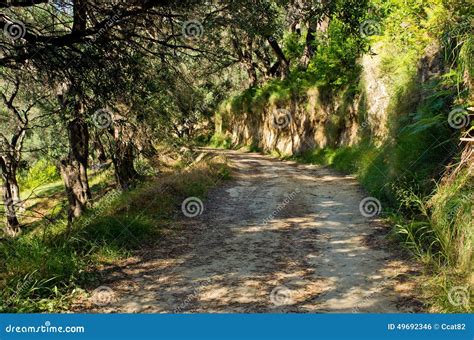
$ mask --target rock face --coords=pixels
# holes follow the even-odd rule
[[[273,101],[269,99],[265,105],[256,108],[251,105],[241,112],[235,112],[230,104],[222,109],[216,123],[217,132],[231,137],[232,145],[251,145],[267,152],[276,151],[282,154],[291,155],[303,152],[308,149],[315,148],[349,146],[357,143],[363,135],[369,135],[381,143],[387,134],[387,128],[389,97],[387,93],[387,80],[382,78],[380,71],[380,57],[375,54],[362,57],[360,62],[362,69],[358,90],[348,89],[336,93],[332,91],[314,87],[305,92],[291,95],[288,100]]]
[[[431,94],[425,85],[444,72],[443,67],[443,58],[439,45],[435,43],[428,45],[416,65],[413,79],[406,79],[404,85],[409,90],[401,98],[396,87],[397,75],[383,70],[382,56],[391,53],[391,48],[378,43],[371,47],[371,52],[361,57],[359,63],[361,72],[359,78],[346,88],[336,91],[320,86],[314,86],[304,91],[300,90],[292,93],[286,93],[285,99],[276,99],[271,95],[264,99],[260,98],[235,108],[231,102],[222,108],[216,117],[216,132],[230,138],[234,146],[248,146],[268,152],[275,151],[283,155],[293,155],[315,148],[351,146],[365,139],[376,145],[383,145],[391,140],[389,126],[389,121],[396,121],[399,115],[406,115],[412,112]],[[295,91],[287,88],[286,91]],[[392,122],[391,126],[397,125]]]

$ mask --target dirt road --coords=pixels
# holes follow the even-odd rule
[[[280,161],[257,154],[232,151],[218,151],[227,154],[233,168],[232,180],[223,182],[213,190],[203,202],[203,213],[195,218],[182,217],[183,228],[165,237],[160,244],[143,258],[138,257],[125,263],[110,274],[110,279],[94,292],[92,312],[143,312],[147,313],[178,312],[260,313],[349,312],[409,312],[411,307],[407,307],[413,285],[410,279],[411,267],[388,251],[379,225],[372,219],[363,216],[359,206],[365,195],[353,178],[337,174],[326,168]]]

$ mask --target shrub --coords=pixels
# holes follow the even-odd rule
[[[44,184],[53,182],[59,179],[60,177],[59,173],[56,166],[50,162],[44,159],[41,159],[34,164],[27,172],[26,176],[19,178],[20,185],[24,188],[34,188],[40,186]]]

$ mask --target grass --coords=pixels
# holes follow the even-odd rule
[[[405,166],[387,159],[385,153],[387,148],[378,148],[368,143],[362,143],[356,146],[336,149],[330,148],[309,151],[294,158],[300,162],[326,165],[345,173],[356,175],[368,193],[381,199],[389,220],[394,227],[392,235],[416,257],[426,265],[426,274],[420,282],[423,288],[425,300],[432,312],[471,312],[473,307],[470,303],[455,305],[446,298],[453,289],[460,287],[469,293],[474,283],[473,252],[474,243],[473,228],[473,208],[474,178],[466,168],[452,181],[438,180],[438,186],[423,179],[432,169],[422,169],[422,175],[406,171],[412,163],[410,155],[403,154],[400,150],[399,161],[405,160]],[[427,162],[425,168],[431,168],[433,163]]]
[[[329,146],[323,149],[309,150],[294,157],[297,161],[329,166],[341,172],[355,175],[368,194],[378,198],[382,203],[386,217],[390,219],[393,226],[393,236],[426,265],[426,274],[420,282],[428,304],[432,311],[451,312],[466,312],[472,310],[470,303],[457,305],[450,302],[448,296],[453,287],[468,287],[468,291],[474,286],[473,267],[473,176],[465,167],[454,179],[446,180],[445,172],[448,165],[454,166],[458,163],[461,152],[459,145],[459,132],[452,129],[448,123],[448,114],[456,105],[469,106],[469,92],[459,80],[466,76],[463,70],[449,68],[460,60],[438,60],[435,56],[425,55],[427,46],[436,46],[440,27],[451,28],[438,23],[448,18],[449,10],[440,3],[431,3],[425,6],[436,8],[435,15],[425,22],[408,4],[397,4],[385,22],[385,34],[376,38],[380,44],[381,78],[390,97],[389,104],[385,113],[388,123],[381,131],[377,127],[360,124],[367,121],[367,108],[363,99],[358,105],[356,121],[361,127],[358,132],[359,143],[349,146],[341,146],[337,137],[346,127],[336,120],[347,116],[349,110],[341,110],[341,117],[332,116],[331,124],[322,122],[320,127],[325,128]],[[317,87],[321,96],[328,93],[328,100],[343,108],[353,105],[352,97],[339,96],[344,86],[335,87],[340,91],[322,91],[328,86],[334,88],[334,83],[294,71],[287,79],[268,82],[257,89],[252,88],[229,100],[230,105],[224,105],[220,115],[228,120],[243,113],[258,115],[266,107],[273,104],[288,106],[293,102],[308,106],[303,95],[308,86]],[[444,64],[446,75],[433,76],[428,81],[420,82],[420,68],[423,58]],[[351,82],[358,77],[349,77],[344,83],[364,99],[373,95],[362,82]],[[406,31],[400,32],[400,24],[414,19],[414,24]],[[384,136],[377,135],[376,130],[384,132]],[[308,107],[308,112],[315,108]],[[225,121],[222,126],[225,132]]]
[[[221,134],[216,133],[212,136],[208,145],[211,147],[223,149],[230,149],[232,146],[231,138],[228,136]]]
[[[34,232],[24,234],[17,238],[0,241],[1,271],[0,282],[2,293],[0,312],[52,312],[65,311],[78,296],[84,294],[84,289],[98,286],[101,280],[97,269],[102,266],[128,257],[137,250],[152,246],[159,237],[162,230],[174,222],[181,203],[186,197],[193,196],[204,199],[208,189],[215,185],[218,180],[228,178],[230,174],[224,158],[206,156],[199,162],[190,167],[166,173],[152,179],[133,190],[125,192],[114,191],[104,183],[102,196],[86,214],[76,221],[70,233],[67,232],[66,222],[63,218],[52,224],[37,226]],[[93,180],[99,186],[105,180],[101,175]],[[48,191],[56,184],[51,184],[43,189]]]

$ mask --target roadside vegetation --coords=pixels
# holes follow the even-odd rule
[[[473,282],[472,165],[473,5],[464,0],[330,0],[314,1],[226,0],[217,2],[175,1],[13,0],[2,3],[0,19],[0,167],[1,200],[0,211],[0,312],[48,312],[68,310],[73,302],[101,283],[100,266],[115,263],[152,246],[164,231],[180,222],[180,204],[188,197],[204,198],[208,190],[231,175],[225,159],[200,152],[198,146],[210,145],[217,148],[245,147],[249,151],[269,152],[286,158],[291,154],[279,151],[323,126],[325,131],[291,155],[300,161],[327,165],[357,176],[368,193],[383,202],[384,214],[394,224],[393,235],[426,265],[426,279],[419,284],[433,311],[469,311],[470,305],[449,303],[446,293],[458,286],[469,293]],[[380,82],[385,83],[389,101],[381,121],[374,121],[368,106],[376,91],[367,90],[363,61],[366,56],[379,60]],[[285,122],[287,127],[299,120],[305,131],[292,131],[292,138],[271,148],[262,145],[262,141],[286,135],[279,121],[268,124],[264,116],[270,108],[298,110],[299,118]],[[265,134],[254,130],[266,123]]]
[[[195,156],[188,155],[187,159],[177,159],[172,164],[168,164],[168,170],[157,176],[149,178],[132,190],[123,191],[115,189],[112,182],[106,180],[112,176],[110,168],[96,173],[91,183],[97,182],[103,184],[93,193],[98,197],[91,209],[74,223],[73,227],[68,227],[67,218],[60,208],[66,205],[63,198],[55,198],[57,193],[65,190],[59,181],[37,188],[38,192],[49,192],[50,197],[38,200],[46,202],[54,207],[43,212],[49,217],[36,223],[19,237],[2,241],[0,245],[0,253],[3,259],[2,278],[3,300],[1,312],[55,312],[68,310],[75,300],[88,297],[86,290],[99,286],[103,279],[99,273],[101,267],[127,258],[139,251],[144,251],[158,241],[162,232],[167,232],[175,227],[177,217],[181,216],[181,202],[188,197],[197,197],[204,200],[208,190],[230,176],[225,159],[220,156],[201,154],[199,161],[195,162]]]
[[[463,1],[370,1],[371,14],[365,18],[372,26],[373,31],[362,41],[343,32],[344,25],[337,18],[331,20],[307,69],[303,69],[299,63],[304,43],[289,32],[285,37],[285,52],[293,57],[291,73],[285,80],[272,80],[235,96],[222,105],[215,119],[224,127],[214,138],[215,144],[222,147],[240,147],[244,145],[232,145],[231,135],[224,133],[233,118],[244,115],[264,115],[266,106],[273,105],[286,107],[295,102],[301,107],[314,105],[304,99],[312,88],[316,88],[322,101],[329,101],[343,108],[324,125],[328,142],[324,148],[303,147],[292,156],[259,146],[261,139],[257,138],[247,146],[250,150],[268,152],[283,158],[291,157],[302,162],[330,166],[342,172],[355,175],[369,195],[381,200],[384,215],[393,227],[390,235],[425,264],[425,274],[418,284],[429,311],[442,312],[467,312],[473,309],[469,295],[474,283],[474,242],[473,205],[474,199],[472,110],[474,104],[472,88],[474,70],[472,28],[473,7]],[[376,56],[381,59],[379,81],[385,83],[388,103],[385,113],[386,124],[371,122],[367,112],[367,98],[378,95],[369,89],[361,72],[363,54]],[[358,128],[356,141],[347,144],[338,137],[354,121]],[[446,297],[457,289],[468,295],[468,303],[453,304]],[[349,109],[354,101],[358,105],[355,118],[351,118]]]

